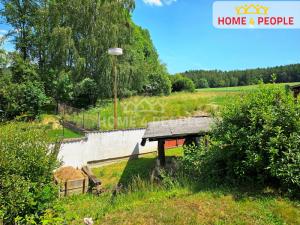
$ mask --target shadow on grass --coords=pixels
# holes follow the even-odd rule
[[[150,179],[151,172],[155,165],[155,158],[137,158],[135,159],[129,159],[127,163],[124,170],[123,170],[122,174],[118,183],[119,187],[121,185],[124,187],[126,187],[132,183],[134,178],[138,177],[142,180],[145,181],[149,181]]]
[[[191,182],[187,185],[192,193],[208,192],[213,193],[214,196],[218,197],[222,195],[231,195],[235,201],[242,201],[250,198],[254,200],[260,200],[268,198],[270,199],[274,199],[279,197],[288,198],[292,200],[298,200],[289,196],[288,196],[283,193],[277,188],[273,186],[269,185],[247,184],[240,185],[220,184],[215,184],[207,182],[201,181],[196,182]]]

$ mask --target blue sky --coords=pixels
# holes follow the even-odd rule
[[[222,30],[214,28],[212,24],[212,6],[214,1],[204,0],[136,0],[136,8],[133,14],[133,20],[139,25],[149,30],[155,46],[160,56],[161,61],[166,64],[170,73],[182,72],[193,69],[215,69],[226,70],[252,68],[300,63],[300,29],[295,30]],[[0,37],[10,28],[6,25],[0,23]],[[4,47],[8,50],[13,51],[13,44],[5,43]]]
[[[204,0],[137,0],[133,18],[137,24],[149,30],[153,41],[162,62],[167,64],[167,67],[170,73],[182,72],[192,69],[217,69],[226,70],[252,68],[300,63],[300,29],[290,30],[222,30],[214,28],[212,24],[212,5],[214,1]]]

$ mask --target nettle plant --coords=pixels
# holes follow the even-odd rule
[[[247,182],[265,184],[271,184],[281,188],[287,191],[291,191],[295,193],[300,190],[300,152],[299,148],[300,144],[300,105],[288,89],[274,85],[265,85],[261,84],[258,89],[245,95],[229,104],[222,110],[215,126],[210,136],[210,145],[206,147],[203,144],[198,147],[199,152],[189,148],[184,152],[188,153],[184,157],[188,163],[192,158],[194,169],[197,164],[198,175],[214,178],[221,182],[227,181],[235,183],[243,183]],[[196,164],[193,160],[199,161]]]

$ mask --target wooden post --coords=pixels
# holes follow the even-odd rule
[[[98,124],[97,125],[99,131],[100,129],[100,112],[98,112]]]
[[[164,149],[165,145],[164,147],[165,143],[165,140],[158,140],[158,157],[160,162],[160,166],[164,167],[165,165],[165,147]]]
[[[82,127],[84,130],[85,126],[85,120],[84,113],[83,111],[82,123]]]

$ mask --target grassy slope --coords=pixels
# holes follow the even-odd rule
[[[246,93],[257,88],[257,84],[252,86],[217,88],[198,89],[196,93],[174,93],[169,96],[153,97],[149,97],[137,96],[121,100],[118,105],[119,127],[120,129],[145,127],[148,122],[152,121],[172,119],[196,115],[200,115],[203,113],[209,113],[216,110],[235,96],[237,96],[241,93]],[[84,116],[86,128],[97,129],[98,113],[100,113],[101,123],[101,130],[113,130],[113,106],[112,102],[107,102],[101,106],[85,111]],[[80,115],[67,115],[65,119],[75,122],[81,126],[83,115],[79,114]],[[287,84],[277,84],[283,86]]]
[[[96,224],[196,224],[247,224],[251,225],[256,224],[266,225],[275,224],[300,224],[300,211],[299,204],[269,194],[259,195],[231,190],[218,189],[212,190],[202,190],[194,191],[189,188],[176,187],[166,190],[162,189],[141,190],[124,195],[120,195],[113,197],[109,194],[105,194],[99,197],[90,195],[84,196],[76,196],[71,198],[63,199],[62,204],[67,210],[62,216],[66,219],[67,224],[81,224],[84,217],[92,217]]]
[[[125,194],[121,194],[114,198],[110,192],[105,193],[98,197],[91,195],[74,196],[69,198],[61,199],[59,203],[66,211],[60,215],[66,219],[67,224],[81,224],[84,217],[92,217],[96,224],[209,224],[300,224],[300,206],[299,202],[293,202],[275,195],[269,190],[255,192],[247,190],[244,191],[226,188],[203,188],[185,185],[184,186],[176,185],[168,189],[155,185],[148,184],[149,174],[154,165],[155,155],[149,154],[138,159],[130,161],[123,161],[92,170],[103,181],[105,188],[111,188],[124,178],[126,181],[134,184],[130,186],[134,189]],[[168,156],[178,156],[182,155],[182,149],[179,148],[166,151]],[[137,174],[140,178],[136,179]]]
[[[77,133],[69,129],[65,128],[63,129],[61,125],[59,124],[59,120],[58,116],[52,115],[42,114],[41,116],[40,114],[40,119],[39,124],[44,125],[47,129],[47,134],[51,139],[56,140],[59,138],[78,138],[82,137],[82,134]]]
[[[153,97],[136,96],[120,101],[118,106],[119,126],[120,129],[129,128],[137,128],[145,127],[147,123],[151,121],[164,120],[191,116],[198,112],[209,112],[215,110],[218,106],[223,104],[236,93],[234,92],[196,92],[194,93],[175,93],[169,96]],[[98,112],[100,112],[101,122],[101,130],[113,130],[113,103],[108,103],[101,107],[94,108],[86,111],[84,116],[85,120],[85,127],[93,129],[97,129]],[[73,121],[80,125],[82,122],[82,114],[78,115],[72,115],[66,116],[67,120]]]

